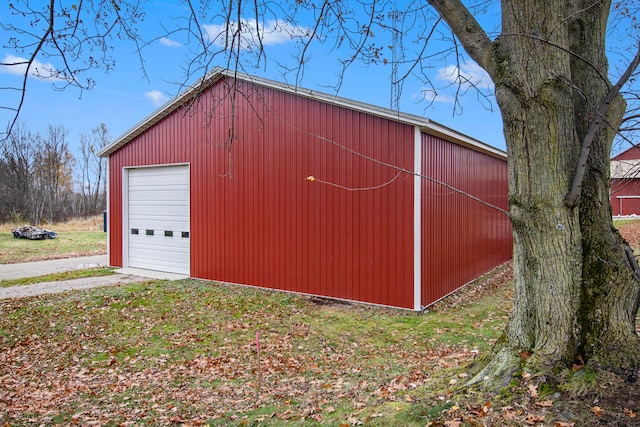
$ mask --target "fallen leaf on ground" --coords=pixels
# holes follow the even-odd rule
[[[532,414],[528,414],[525,418],[525,422],[532,425],[536,424],[536,423],[544,421],[545,417],[543,416],[539,416]]]
[[[603,409],[598,406],[595,406],[591,408],[591,412],[595,414],[597,417],[602,416],[605,412]]]
[[[508,407],[503,407],[501,411],[502,413],[503,419],[506,421],[510,421],[515,419],[516,417],[516,413],[512,406],[506,406]]]
[[[468,410],[473,414],[479,417],[483,417],[487,415],[490,409],[491,405],[490,401],[486,401],[484,405],[480,408],[477,409],[472,407],[468,407]]]
[[[585,364],[583,359],[581,355],[578,355],[578,363],[574,363],[572,366],[572,371],[577,371],[581,369]]]

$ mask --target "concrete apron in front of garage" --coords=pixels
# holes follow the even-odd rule
[[[183,274],[179,274],[166,272],[149,270],[145,269],[135,268],[126,267],[115,270],[115,273],[149,278],[159,280],[180,280],[188,278],[189,276]]]
[[[179,280],[189,277],[185,275],[133,268],[123,268],[115,270],[116,275],[89,277],[51,282],[43,282],[34,284],[0,288],[0,299],[20,298],[107,286],[112,286],[135,282],[140,282],[148,280]],[[66,271],[104,266],[108,263],[105,255],[98,256],[73,258],[32,262],[28,263],[0,265],[0,280],[17,279],[58,273]]]

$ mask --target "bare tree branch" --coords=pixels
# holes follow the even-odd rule
[[[445,20],[449,26],[461,42],[468,54],[483,68],[487,71],[492,78],[494,77],[495,62],[493,59],[493,44],[483,29],[468,9],[464,6],[460,0],[427,0]]]
[[[598,109],[595,113],[582,144],[571,188],[565,197],[565,203],[571,207],[575,206],[580,195],[588,158],[592,143],[595,137],[600,130],[600,125],[605,119],[606,114],[612,101],[617,97],[622,87],[628,80],[637,68],[640,63],[640,42],[638,45],[638,51],[626,70],[615,85],[612,86]]]
[[[44,43],[52,32],[53,27],[54,5],[54,0],[50,0],[50,21],[45,33],[34,50],[26,64],[26,69],[23,76],[22,81],[20,98],[17,106],[14,110],[15,112],[6,132],[5,136],[9,135],[16,124],[25,101],[27,85],[31,67],[43,47]],[[21,63],[15,63],[7,65],[21,65]]]
[[[109,70],[113,67],[114,61],[110,55],[110,41],[115,37],[131,40],[136,44],[143,72],[144,68],[140,42],[135,26],[142,14],[141,5],[134,0],[115,2],[108,1],[92,2],[80,1],[68,6],[54,0],[41,4],[36,2],[18,1],[9,3],[9,10],[15,19],[9,18],[0,23],[2,29],[12,34],[6,47],[14,49],[13,60],[2,62],[4,66],[20,68],[21,80],[19,85],[0,88],[5,93],[17,91],[21,94],[12,101],[10,96],[2,98],[1,109],[13,112],[6,129],[0,133],[0,139],[5,140],[15,125],[25,104],[28,83],[31,78],[51,81],[54,90],[63,90],[70,86],[78,88],[81,92],[91,89],[94,85],[93,79],[81,80],[82,75],[91,69],[102,68]],[[54,62],[43,67],[38,66],[40,58],[51,58]],[[26,55],[25,60],[19,55]]]

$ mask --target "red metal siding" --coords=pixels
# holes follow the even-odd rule
[[[404,173],[394,180],[398,170],[388,167],[385,162],[412,171],[414,150],[413,127],[268,88],[258,88],[243,82],[232,109],[230,98],[224,93],[224,82],[220,81],[200,97],[200,101],[189,111],[177,110],[110,156],[111,191],[110,198],[111,264],[122,265],[122,214],[121,169],[127,166],[189,162],[191,175],[191,277],[224,281],[407,308],[413,308],[413,177]],[[231,129],[236,130],[230,150],[225,146]],[[312,175],[318,180],[311,182],[305,179]]]
[[[232,104],[223,79],[207,90],[189,110],[178,109],[110,156],[110,264],[122,266],[122,167],[189,162],[191,177],[191,276],[405,308],[414,308],[413,176],[397,169],[414,170],[414,127],[273,89],[240,82],[239,93]],[[509,222],[505,215],[423,178],[422,183],[422,305],[428,305],[511,257],[511,235]],[[507,181],[506,162],[432,136],[422,135],[423,175],[445,182],[507,210]]]
[[[640,215],[640,179],[634,178],[630,178],[628,179],[611,179],[610,184],[610,201],[612,209],[612,215],[617,216],[621,216]],[[625,160],[636,160],[634,159],[622,159]]]
[[[617,216],[623,216],[640,215],[640,179],[632,176],[628,178],[623,179],[619,177],[610,179],[610,201],[612,209],[612,215]],[[634,146],[612,158],[613,161],[637,161],[640,157],[640,147]]]
[[[122,266],[123,262],[122,258],[123,254],[122,241],[122,173],[119,164],[121,163],[116,160],[116,156],[110,156],[108,163],[108,183],[109,187],[108,196],[108,212],[107,219],[108,223],[109,255],[109,264],[113,266]]]
[[[496,266],[511,259],[512,239],[510,221],[506,215],[429,179],[445,183],[506,211],[508,207],[507,165],[505,160],[495,158],[446,141],[434,136],[422,134],[422,165],[424,178],[422,184],[422,306],[431,304]]]

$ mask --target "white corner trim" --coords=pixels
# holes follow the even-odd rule
[[[111,210],[110,212],[111,205],[110,201],[111,189],[110,180],[111,182],[110,169],[110,159],[106,157],[105,162],[105,170],[106,174],[105,179],[106,183],[105,188],[106,205],[105,203],[106,217],[106,228],[104,231],[106,232],[107,254],[107,265],[111,267],[111,228],[109,223],[111,219]]]
[[[415,126],[414,137],[414,222],[413,226],[414,234],[414,251],[413,249],[414,260],[413,264],[414,268],[414,311],[422,311],[422,293],[421,260],[422,238],[421,234],[422,206],[422,134],[420,126]]]
[[[130,167],[123,167],[121,170],[122,175],[121,188],[122,206],[121,219],[122,227],[121,231],[122,237],[122,268],[129,268],[129,217],[128,213],[129,209],[128,205],[129,201],[128,193],[129,189],[129,171]]]

